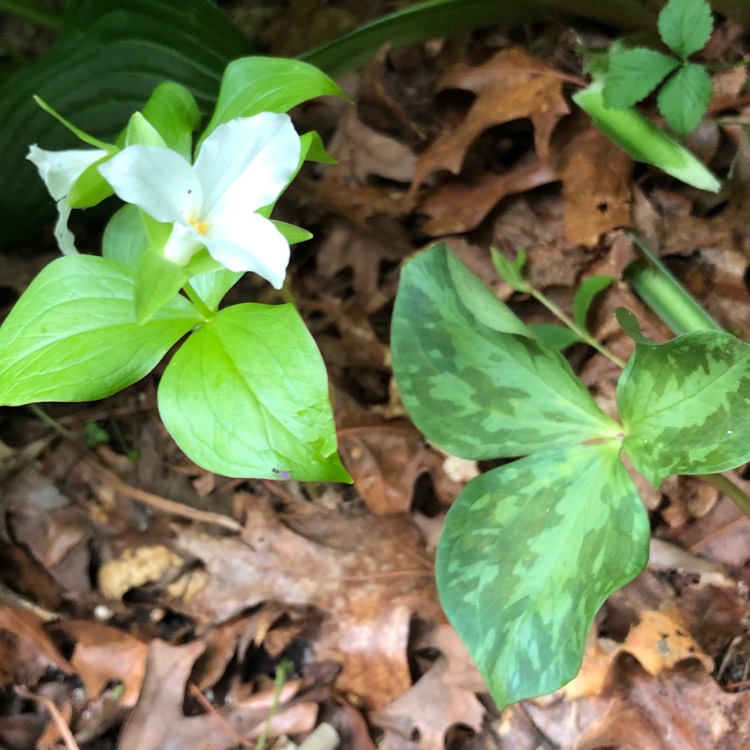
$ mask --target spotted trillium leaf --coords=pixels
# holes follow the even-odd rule
[[[433,442],[456,456],[473,459],[518,456],[546,447],[574,444],[583,440],[618,435],[620,426],[600,411],[562,356],[544,346],[514,314],[470,273],[443,244],[409,261],[404,267],[395,306],[391,340],[394,372],[405,405],[416,426]],[[498,311],[495,327],[485,323],[492,312]]]
[[[107,258],[75,255],[60,258],[48,265],[34,280],[19,300],[0,329],[0,405],[17,405],[40,401],[83,401],[104,398],[137,381],[148,373],[184,334],[201,322],[201,317],[187,299],[176,296],[143,325],[137,324],[134,303],[134,270]]]
[[[656,487],[669,475],[684,473],[703,474],[724,471],[750,461],[750,345],[723,331],[706,330],[683,335],[663,344],[652,342],[640,336],[636,337],[636,349],[618,383],[617,401],[625,432],[624,447],[637,470]]]
[[[619,457],[619,440],[594,445],[580,445],[544,450],[489,472],[471,481],[450,508],[438,549],[436,564],[437,583],[444,609],[482,673],[498,707],[556,690],[574,677],[581,664],[587,631],[600,605],[614,591],[631,580],[644,568],[648,558],[649,523],[643,504]]]
[[[351,481],[338,456],[336,434],[329,399],[325,367],[314,340],[292,305],[267,305],[247,303],[222,309],[189,337],[170,362],[161,381],[158,393],[159,412],[165,425],[183,451],[194,461],[208,470],[228,476],[279,479],[278,469],[282,468],[297,480]]]

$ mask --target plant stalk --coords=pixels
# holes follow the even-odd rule
[[[45,7],[40,3],[33,0],[0,0],[0,11],[4,11],[23,19],[56,32],[61,30],[63,26],[63,20],[61,16]]]
[[[208,308],[189,282],[184,285],[183,288],[189,299],[204,318],[207,321],[214,317],[216,313]]]

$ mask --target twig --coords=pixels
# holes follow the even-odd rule
[[[80,750],[80,749],[69,727],[64,718],[55,704],[51,699],[30,692],[17,685],[14,689],[16,693],[24,697],[35,701],[43,705],[50,714],[58,729],[67,749],[70,750]]]
[[[222,726],[229,735],[239,744],[246,747],[252,747],[253,743],[248,740],[238,733],[231,725],[205,697],[197,686],[193,683],[189,683],[189,688],[191,695],[197,699],[206,712],[214,717]]]

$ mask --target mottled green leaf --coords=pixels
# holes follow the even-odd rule
[[[172,359],[165,372],[158,391],[159,410],[165,425],[183,451],[203,468],[228,476],[278,479],[281,472],[299,480],[351,481],[340,462],[324,364],[313,338],[292,305],[273,306],[248,303],[222,309],[215,317],[193,333]]]
[[[574,677],[581,663],[587,631],[597,611],[608,595],[634,578],[643,569],[648,557],[649,525],[647,515],[633,483],[619,458],[619,440],[597,445],[582,445],[546,450],[491,471],[471,481],[450,508],[437,552],[436,571],[438,588],[445,612],[473,657],[499,707],[556,690]]]
[[[647,48],[633,48],[613,52],[610,57],[609,66],[604,82],[603,95],[606,107],[621,109],[630,107],[648,95],[671,72],[680,64],[675,58]]]
[[[151,370],[182,335],[201,322],[201,318],[187,299],[176,297],[143,325],[136,323],[134,302],[134,270],[106,258],[77,255],[62,257],[47,266],[34,280],[19,300],[0,329],[0,405],[17,405],[40,401],[83,401],[103,398],[137,381]]]
[[[624,447],[637,470],[657,487],[667,476],[680,473],[701,474],[724,471],[750,460],[750,346],[726,332],[712,330],[686,334],[664,344],[658,344],[642,338],[637,339],[635,352],[618,382],[617,401],[625,432]]]
[[[658,19],[658,31],[665,44],[682,57],[687,57],[702,48],[707,42],[711,34],[713,23],[710,5],[704,0],[669,0],[660,12]]]
[[[499,332],[480,321],[459,293],[455,284],[457,261],[443,244],[414,258],[404,265],[395,306],[391,339],[395,377],[405,405],[415,424],[429,439],[455,455],[473,459],[523,455],[536,449],[618,434],[620,426],[600,411],[563,358],[530,337]],[[505,306],[493,296],[492,306]]]
[[[597,275],[589,278],[582,282],[575,294],[573,304],[573,316],[576,323],[581,329],[586,329],[586,321],[588,312],[591,305],[596,296],[609,287],[612,283],[613,277],[606,275]]]
[[[686,135],[696,128],[699,124],[708,107],[712,92],[712,81],[710,76],[703,66],[693,63],[688,63],[681,67],[664,85],[659,92],[657,102],[660,111],[666,119],[670,127],[681,135]]]

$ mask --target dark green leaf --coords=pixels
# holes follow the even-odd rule
[[[658,27],[659,33],[664,43],[680,56],[685,58],[702,48],[707,42],[710,37],[713,26],[713,22],[710,5],[704,0],[669,0],[660,12],[658,20]]]
[[[166,369],[158,391],[159,410],[165,425],[187,456],[206,469],[227,476],[278,479],[280,470],[294,479],[309,481],[351,481],[337,454],[337,443],[325,368],[316,344],[292,305],[272,306],[248,303],[225,308],[192,335],[178,351]]]
[[[598,275],[589,278],[582,282],[575,294],[573,304],[573,316],[576,323],[580,328],[585,330],[587,328],[586,323],[587,315],[591,305],[596,296],[609,287],[613,281],[613,277],[605,275]]]
[[[688,62],[673,75],[666,82],[659,92],[657,100],[658,106],[671,128],[681,135],[686,135],[694,130],[699,124],[708,107],[712,92],[712,80],[708,73],[703,66]]]
[[[106,258],[77,255],[58,258],[40,273],[19,300],[0,329],[0,404],[17,405],[40,401],[85,401],[106,397],[139,380],[153,368],[179,338],[202,320],[193,307],[185,298],[175,298],[144,325],[136,324],[134,303],[134,270]]]
[[[433,442],[455,455],[474,459],[522,455],[543,448],[618,434],[620,426],[600,411],[563,358],[530,336],[527,328],[517,321],[526,335],[505,334],[482,323],[457,290],[457,270],[461,265],[443,244],[409,261],[404,267],[394,309],[392,344],[394,374],[406,408],[419,429]],[[491,304],[513,314],[493,295]],[[464,267],[461,276],[465,277],[471,273]]]
[[[581,663],[587,631],[597,611],[608,595],[634,578],[644,567],[648,558],[649,522],[640,498],[619,457],[619,441],[598,445],[582,445],[546,450],[494,470],[471,481],[450,508],[437,550],[436,575],[443,608],[481,671],[499,708],[519,700],[555,691],[574,677]]]
[[[623,109],[630,107],[648,95],[671,72],[680,65],[677,59],[647,48],[634,48],[620,51],[611,55],[608,69],[604,82],[603,94],[605,106],[610,108]]]

